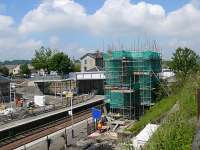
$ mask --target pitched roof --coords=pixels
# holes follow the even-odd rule
[[[80,58],[81,59],[82,59],[86,57],[87,56],[89,56],[95,59],[95,57],[93,53],[87,53]]]
[[[97,52],[95,53],[87,53],[80,58],[81,59],[82,59],[87,56],[89,56],[95,59],[95,58],[99,57],[103,57],[103,53],[101,52]]]
[[[92,72],[99,71],[103,71],[103,68],[99,67],[100,66],[96,66],[93,68],[86,71],[88,72]]]
[[[5,67],[6,67],[10,70],[15,68],[17,65],[5,65]]]

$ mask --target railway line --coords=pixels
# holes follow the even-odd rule
[[[42,124],[41,126],[34,128],[30,130],[25,131],[15,135],[14,137],[8,137],[0,140],[0,150],[12,150],[19,147],[24,145],[41,138],[51,134],[55,132],[70,126],[72,125],[71,116],[66,116],[66,117],[54,120],[53,122],[45,123],[47,124]],[[73,122],[74,124],[84,120],[90,118],[91,116],[90,108],[86,109],[86,110],[74,113],[73,118]]]

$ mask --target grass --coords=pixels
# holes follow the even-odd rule
[[[191,149],[191,147],[195,131],[196,125],[196,117],[197,109],[195,96],[196,88],[200,86],[199,85],[198,81],[200,81],[200,79],[195,77],[193,77],[185,84],[184,85],[177,93],[162,100],[153,107],[130,129],[133,133],[137,133],[146,126],[147,123],[154,122],[157,120],[169,111],[173,106],[176,102],[178,99],[179,108],[177,112],[169,115],[165,123],[162,124],[158,130],[152,137],[146,147],[146,149],[151,150],[170,150],[172,149],[179,150]]]
[[[151,122],[155,122],[157,120],[163,115],[171,109],[174,104],[175,104],[177,100],[175,96],[171,96],[173,97],[169,97],[164,99],[157,103],[152,107],[151,108],[151,109],[146,112],[145,111],[145,115],[141,117],[139,121],[135,123],[133,127],[129,130],[132,132],[135,134],[136,134],[142,129],[146,126],[146,124],[150,123]]]
[[[192,144],[196,126],[196,112],[197,114],[196,107],[195,90],[197,87],[197,82],[188,82],[183,88],[177,96],[179,100],[180,104],[180,108],[177,113],[171,114],[171,115],[165,123],[161,125],[161,126],[158,130],[153,136],[145,149],[152,150],[160,149],[165,150],[169,150],[173,149],[180,150],[186,150],[191,149]]]

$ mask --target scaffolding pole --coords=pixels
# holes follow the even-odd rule
[[[160,63],[160,54],[157,52],[148,52],[147,54],[140,51],[112,51],[107,54],[107,57],[104,58],[105,64],[105,72],[106,78],[105,85],[106,95],[110,100],[111,109],[111,113],[120,112],[123,118],[136,119],[136,109],[139,115],[144,114],[145,106],[151,105],[152,99],[152,88],[155,84],[152,84],[152,73],[156,74],[159,73],[161,67],[159,61]],[[154,56],[148,55],[148,53]],[[153,66],[156,65],[158,66]]]

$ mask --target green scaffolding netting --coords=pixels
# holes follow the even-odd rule
[[[112,92],[112,90],[106,90],[106,96],[110,101],[110,108],[116,108],[127,107],[131,105],[140,104],[150,104],[153,100],[154,96],[153,95],[152,90],[158,81],[154,74],[161,72],[160,53],[158,52],[149,50],[143,51],[127,51],[123,50],[121,51],[115,51],[109,52],[104,54],[103,58],[104,58],[106,77],[106,86],[123,88],[126,87],[130,89],[134,90],[134,92],[129,94],[125,93],[117,92]]]

